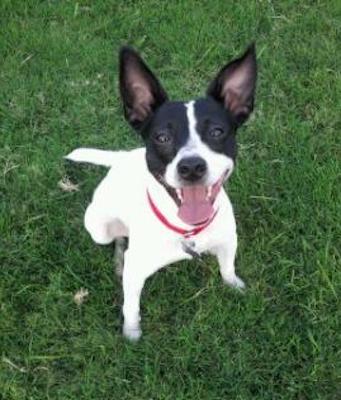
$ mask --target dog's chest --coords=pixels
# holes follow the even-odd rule
[[[142,255],[144,260],[149,260],[150,264],[167,265],[179,261],[187,259],[195,259],[199,256],[210,251],[227,239],[226,235],[221,228],[221,221],[215,221],[208,227],[196,235],[190,236],[184,235],[177,233],[163,225],[152,213],[146,213],[143,223],[135,226],[129,231],[135,236],[134,243],[138,243],[140,249],[139,253]]]

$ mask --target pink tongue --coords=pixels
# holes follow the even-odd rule
[[[184,187],[182,190],[183,201],[179,208],[178,215],[184,222],[191,225],[195,225],[204,222],[211,217],[214,211],[210,201],[206,199],[206,186],[190,186],[188,187]]]

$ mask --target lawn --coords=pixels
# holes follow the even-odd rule
[[[334,400],[341,398],[340,259],[341,216],[340,179],[341,8],[337,1],[153,1],[75,1],[1,0],[0,11],[0,398],[5,400],[76,399],[168,400],[215,399],[266,399]],[[208,83],[222,65],[239,54],[255,39],[257,45],[259,72],[255,114],[238,133],[240,148],[237,168],[227,188],[237,216],[239,240],[237,270],[248,286],[244,294],[223,285],[214,258],[176,264],[149,278],[142,299],[144,336],[138,344],[130,344],[121,337],[122,286],[114,274],[112,246],[96,247],[83,227],[83,215],[94,188],[107,171],[99,167],[65,165],[62,157],[78,145],[115,149],[140,147],[141,141],[124,120],[118,94],[117,50],[125,43],[135,46],[161,78],[172,99],[189,99],[202,95]],[[65,192],[57,183],[67,175],[80,190]],[[90,292],[81,306],[75,303],[74,295],[82,287]]]

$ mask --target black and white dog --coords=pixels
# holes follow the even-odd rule
[[[158,270],[170,263],[191,258],[206,251],[217,256],[223,281],[234,287],[243,288],[245,283],[235,274],[234,263],[237,245],[236,225],[232,206],[222,186],[232,173],[237,152],[236,133],[239,126],[247,119],[253,108],[257,71],[255,49],[252,44],[243,55],[223,67],[208,88],[206,97],[187,102],[169,101],[166,93],[157,79],[138,54],[132,48],[124,47],[120,53],[120,90],[126,118],[145,140],[145,147],[129,151],[107,151],[83,148],[76,149],[65,157],[69,160],[92,163],[111,167],[107,175],[95,190],[93,198],[85,213],[85,227],[97,244],[107,244],[115,240],[122,244],[122,238],[129,237],[129,244],[124,256],[123,281],[124,299],[123,310],[124,320],[123,333],[129,339],[136,340],[141,336],[140,321],[140,296],[146,279]]]

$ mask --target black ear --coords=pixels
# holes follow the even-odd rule
[[[223,105],[232,115],[236,121],[237,125],[241,125],[249,116],[253,109],[255,91],[257,75],[257,68],[255,46],[253,43],[241,57],[229,63],[221,69],[217,76],[211,83],[207,91],[207,95],[211,96]]]
[[[143,124],[154,111],[158,107],[167,100],[167,95],[157,79],[136,51],[128,47],[123,47],[120,51],[119,62],[120,60],[120,91],[122,99],[126,118],[135,129],[140,129]]]

